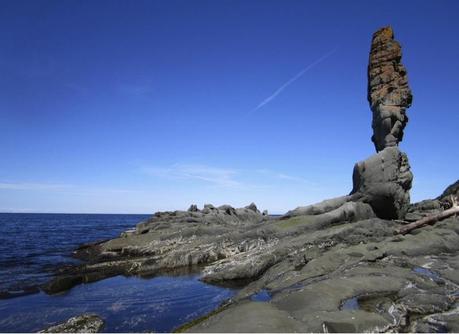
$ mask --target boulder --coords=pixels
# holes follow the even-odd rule
[[[409,190],[411,189],[413,176],[410,170],[410,166],[408,160],[407,155],[399,150],[398,147],[388,147],[367,159],[356,164],[353,173],[353,189],[351,193],[353,200],[361,201],[369,204],[378,217],[384,219],[403,219],[408,209],[410,202]]]

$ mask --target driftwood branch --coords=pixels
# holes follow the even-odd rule
[[[415,222],[409,224],[396,231],[395,230],[395,234],[400,234],[404,235],[410,232],[415,229],[422,227],[426,225],[432,225],[439,221],[440,221],[456,214],[459,214],[459,210],[458,199],[453,196],[451,196],[452,207],[448,209],[441,212],[441,213],[425,217]]]

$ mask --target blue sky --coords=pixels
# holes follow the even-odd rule
[[[371,113],[366,100],[366,70],[372,32],[382,26],[392,25],[397,39],[401,42],[414,99],[401,148],[408,154],[415,178],[412,193],[412,201],[436,196],[458,178],[457,129],[459,122],[459,42],[459,2],[455,1],[142,1],[3,1],[0,6],[0,211],[146,213],[158,210],[185,209],[192,203],[241,206],[254,202],[261,208],[276,213],[350,192],[353,164],[375,153],[371,138]]]

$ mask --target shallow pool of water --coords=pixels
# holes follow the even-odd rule
[[[433,271],[423,267],[414,267],[413,270],[414,273],[430,278],[435,281],[441,279],[440,275],[437,273]]]
[[[271,300],[272,298],[271,294],[265,289],[263,289],[261,290],[255,294],[254,294],[249,298],[253,301],[260,302],[267,302]]]
[[[348,299],[347,299],[344,301],[343,302],[340,309],[343,310],[358,310],[360,307],[357,297],[353,297]]]
[[[148,279],[118,276],[93,283],[80,285],[63,294],[50,296],[41,293],[10,299],[0,300],[0,332],[36,332],[56,323],[64,321],[73,316],[85,313],[96,313],[105,320],[104,332],[169,332],[184,323],[210,312],[225,300],[234,295],[237,290],[209,285],[199,281],[199,275],[188,275],[186,276],[164,276]]]

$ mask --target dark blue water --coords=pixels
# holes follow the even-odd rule
[[[213,310],[224,300],[233,296],[233,290],[209,285],[200,282],[197,275],[175,277],[158,277],[151,279],[118,276],[94,283],[79,285],[63,295],[49,296],[43,293],[30,295],[22,297],[0,300],[0,332],[35,332],[73,316],[88,312],[99,314],[106,322],[103,332],[170,332],[176,327]]]
[[[218,306],[221,302],[234,295],[235,290],[208,285],[201,282],[198,275],[176,276],[164,276],[148,279],[118,276],[92,283],[80,285],[63,294],[49,296],[42,292],[9,299],[0,299],[0,332],[34,332],[63,321],[73,316],[88,312],[97,314],[105,320],[104,332],[167,332],[184,323],[207,313]],[[73,250],[80,244],[118,236],[120,232],[133,227],[148,216],[140,215],[89,215],[43,214],[0,214],[0,286],[4,289],[19,289],[25,285],[36,285],[48,280],[57,266],[74,262],[71,256]]]
[[[19,289],[23,287],[44,283],[56,267],[64,264],[76,262],[71,257],[72,251],[81,244],[115,237],[125,230],[134,226],[142,220],[146,219],[149,215],[120,215],[98,214],[32,214],[0,213],[0,291],[15,289]]]

